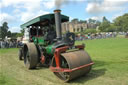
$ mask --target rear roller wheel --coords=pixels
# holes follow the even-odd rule
[[[20,48],[19,50],[19,54],[18,57],[19,55],[19,60],[23,60],[23,55],[22,48]]]
[[[36,68],[36,67],[38,63],[38,54],[37,49],[34,43],[28,43],[24,49],[24,53],[25,55],[24,59],[24,63],[28,69],[32,69]]]

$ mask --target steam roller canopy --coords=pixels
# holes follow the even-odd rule
[[[61,67],[63,68],[67,68],[72,69],[85,65],[90,64],[92,62],[90,57],[86,51],[82,50],[78,50],[78,51],[69,52],[63,53],[61,55]],[[66,82],[75,78],[86,74],[90,72],[91,68],[91,65],[88,65],[88,66],[75,70],[71,72],[54,72],[54,74],[62,80],[64,80]]]

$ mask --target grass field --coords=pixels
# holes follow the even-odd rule
[[[24,65],[23,62],[24,61],[19,61],[17,55],[18,57],[18,50],[17,48],[7,49],[0,49],[0,85],[128,85],[128,39],[124,38],[111,38],[109,39],[91,40],[86,41],[76,42],[76,44],[80,44],[84,43],[86,44],[86,48],[85,49],[90,55],[95,64],[96,65],[93,65],[91,72],[87,75],[74,80],[69,83],[64,83],[55,76],[54,75],[48,68],[41,68],[34,70],[27,70]]]

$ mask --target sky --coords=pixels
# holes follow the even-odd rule
[[[80,20],[88,20],[89,18],[101,21],[103,16],[107,16],[105,17],[112,22],[115,18],[124,14],[124,13],[128,13],[128,0],[0,0],[0,24],[1,26],[4,21],[8,22],[9,30],[12,32],[20,32],[21,28],[20,29],[20,25],[38,16],[50,13],[54,13],[52,12],[56,9],[61,9],[62,11],[61,13],[70,17],[70,21],[71,20],[75,18],[77,18]]]

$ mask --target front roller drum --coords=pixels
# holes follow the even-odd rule
[[[33,43],[27,43],[24,47],[24,63],[28,69],[32,69],[36,68],[36,67],[38,63],[38,52],[35,44]]]
[[[90,72],[92,63],[91,59],[87,52],[83,50],[78,50],[78,51],[63,53],[61,54],[60,59],[61,68],[66,69],[64,68],[69,69],[72,71],[70,72],[62,72],[64,71],[60,72],[54,72],[55,75],[62,80],[66,82],[68,81],[76,78],[86,74]],[[55,64],[55,59],[53,59],[53,67],[57,66]]]

